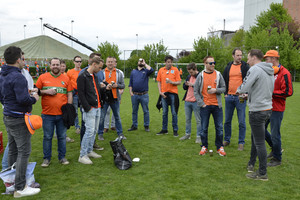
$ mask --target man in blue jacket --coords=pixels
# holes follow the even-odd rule
[[[4,115],[3,120],[7,130],[9,147],[9,155],[8,159],[10,167],[16,162],[15,188],[14,197],[20,197],[34,195],[40,192],[40,188],[31,188],[26,185],[26,171],[31,149],[31,135],[26,125],[24,117],[25,113],[30,113],[32,110],[32,106],[39,98],[37,94],[30,95],[28,91],[27,80],[22,74],[21,71],[24,65],[24,57],[20,48],[13,46],[9,46],[4,53],[4,57],[7,64],[2,67],[0,79],[0,100],[4,107],[3,114]]]
[[[155,71],[147,64],[146,64],[144,59],[140,58],[138,62],[138,67],[131,72],[129,84],[129,89],[131,97],[132,105],[132,124],[131,128],[128,129],[128,131],[132,131],[137,130],[138,124],[138,112],[139,104],[141,104],[144,114],[144,125],[145,131],[149,132],[150,131],[149,126],[150,121],[149,116],[149,110],[148,106],[149,102],[149,97],[148,92],[149,88],[148,86],[149,76]]]

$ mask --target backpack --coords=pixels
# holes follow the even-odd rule
[[[115,141],[110,141],[110,144],[113,152],[114,162],[116,167],[121,170],[125,170],[129,169],[132,165],[132,160],[128,152],[122,142],[123,137],[119,137],[114,140]]]

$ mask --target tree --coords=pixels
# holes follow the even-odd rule
[[[156,63],[163,63],[166,55],[170,54],[169,53],[166,46],[164,46],[163,41],[162,39],[159,43],[157,43],[149,44],[145,45],[143,50],[139,50],[139,55],[137,55],[135,50],[134,49],[135,53],[131,53],[131,54],[130,58],[126,61],[126,77],[128,77],[129,76],[131,71],[137,66],[137,63],[139,58],[143,58],[147,64],[148,64],[153,68],[157,67],[156,66]]]
[[[228,51],[225,47],[223,39],[220,38],[216,36],[212,36],[207,39],[202,37],[198,38],[198,40],[194,40],[194,46],[193,44],[194,49],[189,56],[187,56],[180,58],[178,62],[183,63],[189,63],[191,62],[202,63],[205,56],[212,56],[214,57],[217,64],[216,65],[216,69],[222,71],[225,66],[230,58],[228,55]]]
[[[118,45],[117,45],[113,43],[112,44],[107,41],[106,42],[99,44],[98,47],[97,51],[99,54],[100,52],[102,56],[102,60],[103,58],[104,60],[108,57],[110,56],[114,57],[118,60],[120,60],[121,51],[119,49]]]
[[[285,9],[282,4],[274,4],[272,3],[269,10],[261,13],[257,18],[257,22],[255,26],[251,27],[249,31],[245,35],[245,41],[244,43],[247,50],[254,49],[261,49],[264,53],[271,49],[275,49],[279,51],[280,57],[280,63],[290,70],[293,69],[300,69],[299,60],[300,60],[299,49],[300,43],[298,29],[296,32],[297,25],[292,19]]]

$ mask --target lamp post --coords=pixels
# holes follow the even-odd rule
[[[138,34],[136,34],[137,40],[137,57],[138,55]]]
[[[41,20],[41,35],[43,35],[43,18],[42,17],[38,18]]]
[[[26,36],[25,31],[26,25],[24,25],[24,39],[26,39]]]
[[[96,48],[97,48],[99,43],[98,40],[98,36],[96,36],[97,42]]]
[[[73,38],[73,26],[74,20],[71,20],[71,35]],[[73,41],[71,39],[71,47],[73,47]]]

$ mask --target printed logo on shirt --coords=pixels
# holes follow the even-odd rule
[[[174,74],[174,70],[171,70],[171,73]]]

